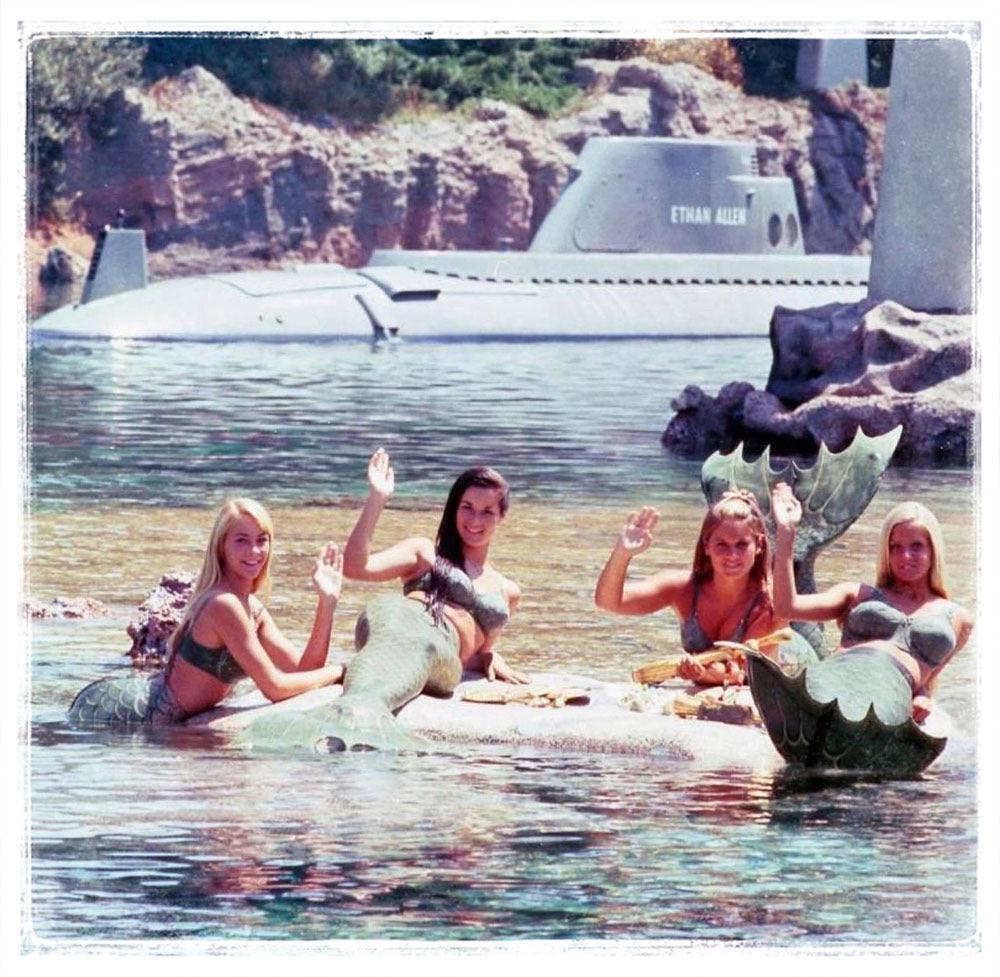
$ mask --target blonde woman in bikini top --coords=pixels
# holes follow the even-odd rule
[[[803,513],[789,486],[779,482],[772,493],[772,512],[776,527],[774,603],[778,612],[795,620],[836,620],[842,628],[840,645],[833,654],[888,653],[913,690],[913,719],[920,724],[932,710],[932,696],[938,675],[969,639],[973,624],[972,613],[950,599],[943,577],[943,542],[939,522],[927,508],[918,502],[904,502],[889,511],[882,525],[875,586],[858,582],[840,583],[818,594],[798,594],[795,586],[792,555],[796,530]]]

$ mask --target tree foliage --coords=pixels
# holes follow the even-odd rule
[[[27,148],[29,161],[30,201],[43,211],[48,210],[62,189],[63,165],[63,147],[74,127],[80,124],[97,124],[95,112],[112,92],[141,81],[145,48],[141,42],[131,38],[85,35],[55,35],[32,39],[28,48],[27,121]]]

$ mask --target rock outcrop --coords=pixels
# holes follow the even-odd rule
[[[152,278],[307,261],[338,261],[354,267],[365,263],[374,248],[523,249],[565,185],[573,159],[589,135],[626,134],[755,140],[762,174],[787,174],[795,182],[807,251],[867,253],[871,234],[875,183],[881,160],[886,93],[854,85],[804,98],[779,101],[743,95],[737,88],[687,64],[662,65],[638,58],[625,62],[582,61],[576,72],[582,91],[578,108],[558,119],[540,120],[501,102],[483,102],[469,115],[433,114],[359,130],[329,119],[303,120],[253,100],[238,97],[206,70],[196,67],[146,88],[117,91],[103,107],[102,138],[81,127],[66,147],[66,174],[75,193],[74,220],[91,234],[116,218],[120,209],[147,232]],[[70,256],[49,263],[61,289],[68,269],[81,276]]]
[[[127,625],[127,633],[133,642],[128,652],[135,667],[162,666],[166,662],[168,654],[167,641],[180,622],[189,601],[196,578],[194,574],[181,571],[172,571],[162,576],[157,586],[138,607],[136,615]]]
[[[746,383],[727,384],[714,398],[697,387],[687,387],[672,403],[675,413],[661,439],[666,447],[679,454],[700,458],[717,449],[728,451],[742,440],[749,449],[759,451],[768,445],[778,454],[813,454],[822,442],[835,451],[847,446],[859,426],[869,435],[883,434],[901,423],[904,430],[893,460],[898,464],[960,466],[972,464],[974,445],[975,406],[979,400],[972,365],[971,317],[913,313],[894,302],[835,305],[804,311],[776,310],[771,322],[772,369],[764,392]]]

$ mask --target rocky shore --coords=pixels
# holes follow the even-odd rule
[[[638,58],[622,62],[583,60],[575,68],[580,93],[573,110],[555,119],[539,119],[501,102],[482,102],[469,112],[418,114],[360,130],[328,118],[304,119],[232,94],[220,80],[198,66],[144,88],[116,91],[103,107],[103,136],[79,128],[65,148],[67,175],[76,193],[66,225],[32,228],[28,248],[30,315],[78,297],[90,251],[87,238],[124,211],[130,224],[146,229],[152,279],[317,260],[362,266],[375,248],[524,249],[566,183],[575,156],[591,135],[649,135],[755,141],[761,174],[787,175],[794,181],[807,252],[869,253],[888,93],[855,84],[787,101],[754,97],[687,64],[662,65]]]
[[[904,429],[893,462],[921,466],[964,466],[973,463],[977,391],[972,365],[972,317],[916,313],[892,302],[875,303],[868,301],[852,305],[835,304],[802,312],[776,308],[770,330],[773,362],[766,388],[762,391],[743,381],[724,385],[714,397],[697,386],[688,386],[670,403],[675,412],[661,439],[666,448],[684,456],[703,457],[715,450],[729,451],[741,441],[751,453],[770,445],[774,454],[813,455],[821,442],[837,452],[848,445],[859,427],[874,437],[902,424]]]

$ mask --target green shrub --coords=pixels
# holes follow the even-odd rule
[[[174,35],[147,38],[146,77],[152,81],[198,64],[220,77],[237,95],[252,96],[292,111],[333,114],[348,122],[370,123],[385,117],[416,96],[418,100],[454,108],[466,100],[488,97],[505,98],[535,113],[548,114],[559,109],[574,92],[570,80],[575,59],[594,53],[597,42],[577,39],[517,38],[392,40],[242,37],[230,35]]]
[[[28,159],[29,203],[33,223],[41,213],[49,213],[64,192],[64,146],[74,127],[87,123],[96,134],[100,134],[102,122],[98,109],[112,92],[141,81],[144,46],[134,39],[109,36],[53,35],[31,38],[27,48],[27,76],[26,137]]]

